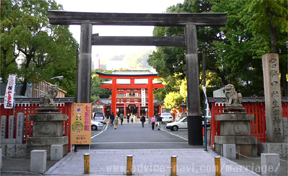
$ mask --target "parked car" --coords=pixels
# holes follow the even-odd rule
[[[105,118],[103,113],[94,113],[93,116],[92,120],[94,120],[102,123],[105,124]]]
[[[171,130],[172,131],[177,131],[179,129],[186,129],[188,128],[187,123],[187,117],[185,117],[183,118],[178,121],[170,123],[167,123],[166,128]],[[207,119],[206,118],[207,122],[207,127],[210,126],[210,121]],[[202,115],[202,126],[204,126],[204,118]]]
[[[94,131],[98,130],[98,129],[103,127],[103,123],[99,122],[100,121],[91,120],[91,130]]]
[[[160,115],[162,119],[162,122],[172,122],[173,120],[173,118],[171,114],[169,113],[163,113]]]
[[[187,129],[187,117],[185,117],[183,118],[178,121],[170,123],[167,123],[166,128],[171,130],[172,131],[176,131],[180,128],[181,129]]]

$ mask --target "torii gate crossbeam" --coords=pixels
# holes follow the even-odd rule
[[[82,12],[52,11],[48,11],[50,24],[61,25],[77,24],[81,25],[80,57],[78,79],[79,86],[77,91],[78,95],[77,100],[78,103],[89,103],[91,95],[91,55],[92,33],[92,25],[116,25],[161,26],[181,26],[185,27],[186,64],[187,75],[188,109],[188,141],[189,145],[203,145],[202,130],[202,122],[200,102],[199,79],[197,47],[197,33],[196,26],[226,26],[227,13],[104,13]],[[152,37],[150,38],[143,38],[144,45],[165,46],[165,38],[156,38]],[[118,41],[117,45],[133,45],[132,40],[135,44],[135,38],[127,40],[122,38],[120,42]],[[183,45],[183,39],[169,38],[169,46],[173,46],[174,39],[177,40],[178,45]],[[93,45],[102,38],[93,38]],[[108,46],[108,43],[105,41]]]

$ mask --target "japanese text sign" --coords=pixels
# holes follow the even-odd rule
[[[91,123],[92,107],[91,103],[74,103],[72,104],[71,113],[71,124],[70,128],[71,132],[71,136],[70,141],[71,139],[71,144],[75,144],[82,145],[91,144]]]
[[[16,80],[16,75],[9,75],[8,81],[7,83],[5,95],[4,102],[4,108],[7,109],[11,109],[13,108],[14,100],[14,95]]]

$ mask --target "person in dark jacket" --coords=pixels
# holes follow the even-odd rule
[[[144,115],[142,115],[142,118],[141,116],[140,120],[142,123],[142,127],[144,127],[144,124],[146,120]]]
[[[160,130],[162,121],[162,117],[158,114],[157,113],[157,118],[158,130]]]
[[[124,115],[121,111],[119,118],[120,116],[121,124],[122,126],[123,124]]]
[[[110,115],[110,123],[112,127],[113,125],[113,124],[115,117],[114,113],[113,111]]]
[[[128,112],[127,117],[127,123],[129,123],[130,114]]]

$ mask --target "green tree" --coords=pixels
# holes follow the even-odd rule
[[[287,73],[287,43],[287,19],[287,3],[283,0],[278,1],[252,0],[239,1],[229,0],[217,0],[209,1],[185,0],[183,4],[178,4],[167,9],[167,12],[227,12],[227,25],[221,28],[201,27],[197,27],[198,45],[198,57],[200,65],[200,70],[202,65],[202,50],[205,49],[206,67],[207,95],[212,97],[212,91],[216,89],[220,88],[229,83],[234,84],[237,90],[245,96],[263,96],[263,76],[261,64],[261,60],[256,58],[260,58],[264,54],[271,51],[276,42],[277,49],[272,50],[277,52],[280,57],[281,85],[284,91],[283,96],[287,95],[287,78],[284,77]],[[158,47],[157,51],[153,52],[149,59],[149,64],[153,66],[164,80],[175,73],[182,73],[181,78],[185,77],[186,68],[184,52],[184,49],[172,47]],[[180,28],[173,27],[154,28],[154,36],[174,36],[182,33]],[[200,72],[200,82],[202,82],[202,73]]]
[[[13,5],[12,1],[5,0],[1,2],[1,9],[2,7],[0,18],[1,16],[1,21],[0,25],[1,29],[0,39],[1,43],[0,58],[1,59],[0,66],[0,76],[3,80],[6,83],[9,73],[16,73],[18,69],[17,67],[16,60],[19,56],[20,55],[20,51],[15,50],[16,46],[14,40],[14,35],[10,35],[13,31],[13,24],[16,24],[15,17],[18,12],[18,7],[14,5]]]
[[[212,1],[212,10],[216,12],[227,12],[227,22],[226,26],[221,28],[221,32],[222,40],[213,42],[214,47],[213,48],[217,54],[218,59],[217,63],[222,67],[223,72],[226,75],[221,79],[226,80],[225,84],[230,83],[234,85],[238,91],[242,93],[242,95],[247,96],[257,95],[263,96],[263,80],[261,64],[261,60],[253,60],[253,53],[251,50],[252,41],[251,43],[252,33],[246,30],[246,26],[240,22],[241,17],[240,13],[245,5],[245,1],[240,1],[236,3],[230,0],[222,0],[220,1]]]
[[[213,48],[217,51],[219,59],[218,63],[222,64],[224,69],[230,69],[231,71],[227,76],[231,83],[234,84],[243,95],[250,96],[254,95],[263,96],[263,75],[261,66],[262,62],[259,58],[263,55],[271,52],[280,54],[280,67],[281,75],[286,75],[287,71],[287,67],[282,65],[287,65],[287,49],[285,45],[287,38],[287,2],[283,1],[248,0],[236,2],[232,0],[221,0],[211,2],[213,5],[212,9],[216,12],[222,12],[224,11],[228,13],[227,21],[227,25],[222,28],[224,40],[214,42],[215,47]],[[286,91],[283,95],[287,95],[287,80],[285,80],[285,76],[281,76],[281,85]],[[278,42],[277,38],[281,39]]]
[[[109,98],[111,94],[111,90],[103,89],[101,88],[101,84],[105,81],[109,81],[109,79],[101,78],[99,78],[99,75],[95,73],[96,71],[106,73],[111,73],[114,71],[110,70],[95,69],[93,75],[92,73],[91,86],[91,102],[99,98]]]
[[[279,53],[280,70],[281,76],[282,96],[288,96],[288,89],[287,74],[288,70],[287,63],[288,58],[287,51],[288,22],[287,18],[288,14],[288,5],[286,0],[277,0],[272,1],[258,0],[246,0],[245,5],[243,9],[240,14],[241,18],[241,22],[247,26],[247,30],[251,32],[253,36],[251,40],[252,40],[251,50],[255,52],[257,55],[253,57],[258,58],[267,53]]]
[[[162,90],[156,90],[156,94],[161,96],[154,96],[160,100],[160,101],[164,99],[165,95],[172,91],[179,91],[179,88],[175,89],[176,82],[185,78],[186,76],[186,68],[185,47],[157,47],[157,50],[152,53],[149,57],[148,63],[154,68],[167,84],[165,84],[165,88]],[[199,63],[201,63],[202,57],[202,51],[204,47],[206,51],[206,74],[207,72],[206,79],[212,79],[216,81],[211,81],[208,83],[214,83],[211,90],[208,89],[207,92],[211,92],[216,89],[221,87],[225,84],[220,80],[225,80],[223,70],[220,65],[217,61],[216,53],[212,48],[212,42],[216,40],[221,40],[221,36],[219,35],[220,31],[218,27],[197,27],[197,32],[199,51]],[[170,7],[165,10],[169,13],[197,13],[206,12],[211,10],[211,4],[207,1],[185,0],[183,4],[178,4]],[[154,36],[176,36],[184,34],[184,27],[155,27],[153,33]],[[214,72],[214,75],[209,72],[210,70]],[[214,79],[219,77],[224,79]],[[201,69],[202,64],[200,64],[200,71]],[[186,99],[186,91],[183,95],[185,94]],[[170,76],[175,75],[177,76]]]
[[[18,75],[19,80],[23,85],[21,91],[21,95],[25,95],[27,84],[38,82],[44,80],[51,82],[50,78],[65,74],[64,79],[59,85],[70,85],[66,87],[69,91],[68,95],[71,95],[75,94],[75,57],[75,52],[78,45],[76,41],[72,36],[68,29],[68,26],[59,25],[59,26],[49,24],[48,15],[48,10],[58,10],[62,9],[62,6],[57,4],[54,0],[40,0],[36,1],[32,0],[24,0],[20,1],[12,0],[2,0],[1,15],[2,16],[1,23],[1,42],[5,43],[1,47],[1,77],[6,78],[9,74],[13,73]],[[18,59],[20,61],[17,70],[13,69],[18,66],[15,61]]]
[[[180,87],[180,91],[179,89],[180,94],[183,98],[183,100],[186,104],[187,98],[187,79],[183,79],[185,80],[182,80]]]
[[[175,92],[171,92],[167,94],[164,100],[164,104],[165,108],[170,109],[172,110],[177,108],[178,105],[182,103],[183,97],[179,94],[181,93]]]

